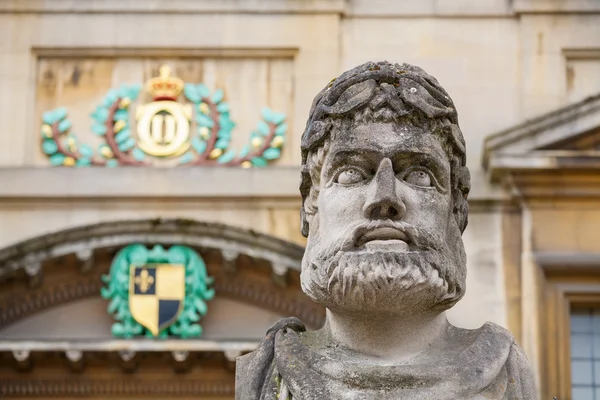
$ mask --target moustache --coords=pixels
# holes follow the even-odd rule
[[[350,227],[340,237],[338,244],[335,248],[342,251],[348,251],[359,248],[367,242],[373,240],[399,240],[403,241],[409,246],[409,250],[414,251],[441,250],[445,248],[445,243],[440,236],[403,221],[388,220],[374,220],[362,223],[358,225]]]

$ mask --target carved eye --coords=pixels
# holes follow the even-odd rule
[[[417,186],[426,187],[432,187],[431,177],[426,171],[422,170],[413,170],[404,177],[404,181],[410,184]]]
[[[341,184],[353,184],[358,183],[366,179],[364,175],[359,169],[354,168],[344,170],[338,174],[336,181]]]

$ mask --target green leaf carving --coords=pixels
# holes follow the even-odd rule
[[[218,104],[216,108],[219,113],[225,113],[229,112],[230,108],[228,103],[222,102],[219,104]]]
[[[110,168],[114,168],[119,166],[118,161],[115,159],[110,159],[106,161],[106,166]]]
[[[89,158],[81,158],[76,161],[76,166],[79,167],[86,167],[91,165],[91,162]]]
[[[56,122],[64,119],[67,115],[67,109],[63,107],[59,108],[56,108],[58,109],[54,110]]]
[[[202,154],[206,150],[207,144],[203,139],[202,141],[199,137],[195,137],[191,140],[191,144],[193,148],[198,154]]]
[[[231,131],[229,130],[221,129],[220,131],[219,129],[218,136],[220,138],[225,138],[230,139],[231,137]]]
[[[204,114],[200,113],[199,112],[196,116],[196,122],[201,126],[212,128],[214,125],[214,121],[208,116]]]
[[[143,85],[139,84],[128,85],[128,96],[132,101],[137,99],[142,88],[142,86]]]
[[[229,139],[227,138],[220,138],[216,141],[215,146],[217,148],[224,150],[228,147],[229,143]]]
[[[63,164],[66,157],[62,154],[61,153],[57,153],[51,156],[50,156],[49,160],[51,164],[51,165],[56,166],[61,165]]]
[[[57,125],[57,129],[59,133],[66,133],[72,127],[72,123],[71,121],[67,119],[62,119]]]
[[[196,84],[196,89],[199,95],[203,98],[210,96],[210,91],[206,85],[202,84],[198,84],[197,86]]]
[[[42,119],[45,124],[51,125],[55,123],[55,119],[54,114],[52,111],[48,111],[43,113]]]
[[[286,132],[288,127],[287,128],[287,124],[281,124],[276,128],[275,133],[277,135],[284,136]]]
[[[145,159],[146,155],[140,148],[134,148],[132,151],[132,155],[136,161],[142,161]]]
[[[267,123],[263,121],[259,121],[257,128],[258,132],[263,135],[267,135],[268,134],[270,130],[268,125]]]
[[[128,110],[124,109],[119,109],[114,113],[113,120],[116,121],[121,120],[128,121],[129,117],[129,113]]]
[[[119,150],[123,152],[127,151],[131,149],[135,146],[136,142],[134,138],[129,137],[129,138],[118,145]]]
[[[270,122],[274,123],[276,125],[282,124],[285,120],[286,119],[286,115],[282,113],[273,113],[273,116],[271,121]]]
[[[217,160],[218,163],[221,164],[227,163],[231,161],[232,161],[235,156],[236,152],[232,149],[220,156]]]
[[[110,89],[102,102],[102,105],[107,108],[111,106],[118,98],[118,95],[117,90],[113,89]]]
[[[120,144],[121,143],[130,138],[131,134],[131,132],[129,128],[125,128],[115,135],[115,138],[116,142]]]
[[[117,93],[118,97],[123,98],[129,97],[129,89],[128,85],[124,84],[122,85],[121,85],[117,91]]]
[[[269,148],[265,150],[262,155],[265,159],[270,160],[274,160],[279,158],[281,154],[281,150],[277,148]]]
[[[50,155],[54,154],[58,150],[58,146],[56,142],[52,139],[45,139],[42,143],[42,148],[44,153],[48,155]]]
[[[92,119],[93,119],[101,124],[103,124],[106,120],[108,118],[109,112],[107,108],[100,106],[98,106],[94,112],[90,115]]]
[[[186,164],[192,161],[193,159],[193,155],[191,152],[187,152],[180,157],[178,161],[181,164]]]
[[[219,124],[221,129],[226,130],[231,130],[235,127],[235,123],[228,117],[225,115],[221,115],[219,119]]]
[[[63,133],[67,131],[71,128],[72,124],[72,122],[71,121],[67,119],[63,119],[58,125],[58,128],[59,132]]]
[[[251,162],[254,166],[259,167],[264,167],[268,164],[266,159],[262,157],[255,157],[251,159]]]
[[[79,147],[79,153],[84,157],[88,158],[92,157],[93,153],[93,149],[88,145],[84,144],[81,144]]]
[[[184,94],[187,99],[193,103],[200,103],[201,101],[201,97],[197,90],[195,85],[188,83],[187,82],[184,86]]]
[[[138,84],[129,85],[125,84],[121,85],[117,92],[118,97],[123,98],[128,98],[132,100],[138,99],[137,98],[141,90],[142,85]]]
[[[239,154],[239,157],[242,158],[246,157],[249,153],[250,149],[250,145],[245,145],[242,149]]]
[[[67,110],[64,108],[59,108],[54,110],[50,111],[44,113],[42,117],[44,123],[50,125],[51,125],[66,118],[67,114]]]
[[[91,129],[93,133],[99,136],[105,135],[107,131],[106,125],[94,124]]]
[[[261,114],[264,120],[268,122],[273,122],[273,118],[275,115],[275,113],[268,107],[264,107],[261,112]]]
[[[223,100],[224,96],[224,91],[221,89],[219,89],[215,91],[216,92],[212,95],[211,99],[213,103],[217,104],[221,102]]]

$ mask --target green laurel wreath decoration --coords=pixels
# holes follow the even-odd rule
[[[181,164],[202,165],[211,164],[209,159],[216,159],[216,164],[229,165],[237,165],[263,167],[267,165],[269,160],[274,160],[280,157],[282,147],[287,129],[285,114],[275,112],[265,107],[262,111],[262,119],[258,124],[257,129],[251,133],[250,142],[238,154],[233,150],[226,150],[230,143],[232,130],[235,126],[229,115],[230,108],[228,103],[223,102],[224,92],[220,89],[211,95],[210,90],[203,84],[188,84],[184,85],[184,94],[187,99],[194,104],[195,117],[197,136],[193,137],[191,144],[193,151],[185,154],[179,160]]]
[[[166,328],[159,333],[158,338],[176,337],[185,338],[199,337],[202,333],[202,328],[198,322],[207,312],[207,306],[206,302],[214,297],[214,291],[211,287],[214,279],[207,276],[206,266],[203,259],[192,249],[186,246],[175,245],[166,250],[160,245],[155,245],[150,251],[142,244],[132,244],[120,250],[113,261],[108,275],[103,275],[102,279],[106,286],[101,289],[101,296],[105,299],[110,300],[107,310],[117,321],[112,327],[113,336],[121,338],[131,338],[137,336],[153,337],[152,333],[137,322],[132,316],[129,307],[129,289],[130,265],[142,265],[153,263],[183,264],[185,268],[185,297],[183,303],[183,309],[175,323]]]
[[[72,131],[72,123],[65,108],[59,108],[44,113],[42,119],[41,140],[42,150],[48,157],[51,164],[55,166],[73,166],[78,167],[97,166],[116,167],[120,165],[137,166],[148,166],[147,154],[138,146],[132,134],[129,119],[131,103],[138,99],[142,85],[123,85],[117,89],[111,89],[91,115],[93,123],[90,130],[105,141],[94,150],[90,145],[80,142]],[[208,166],[214,165],[252,167],[266,167],[270,161],[280,158],[288,127],[285,122],[286,116],[265,107],[261,113],[262,118],[250,136],[249,142],[238,154],[234,149],[227,150],[235,124],[230,117],[230,108],[228,103],[224,102],[224,92],[220,88],[211,94],[206,85],[185,83],[184,88],[184,96],[192,103],[194,111],[190,149],[178,158],[179,165]]]

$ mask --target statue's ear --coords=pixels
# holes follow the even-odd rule
[[[301,211],[301,232],[304,237],[308,237],[309,229],[309,224],[305,210],[304,211],[304,206],[302,206]]]
[[[318,228],[318,219],[316,219],[317,213],[310,213],[310,214],[305,212],[304,208],[302,208],[301,213],[301,232],[304,237],[308,237],[310,229],[312,225],[313,230]]]

